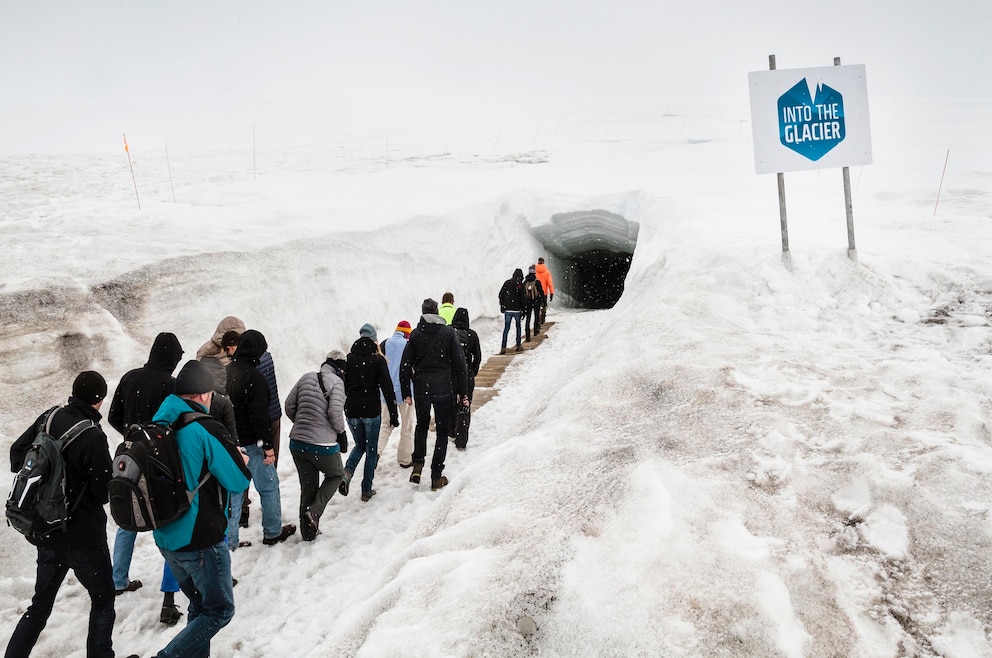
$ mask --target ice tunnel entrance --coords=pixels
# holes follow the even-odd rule
[[[621,297],[636,244],[639,225],[619,215],[603,210],[588,210],[554,214],[548,224],[534,227],[531,232],[549,253],[548,264],[554,278],[556,299],[569,306],[592,309],[612,308]]]

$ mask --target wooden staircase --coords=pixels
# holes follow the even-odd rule
[[[475,381],[475,389],[473,397],[472,409],[473,413],[499,393],[495,386],[512,359],[516,357],[524,357],[528,351],[535,349],[547,338],[547,332],[555,323],[551,320],[542,325],[540,334],[532,335],[530,342],[522,342],[522,352],[516,352],[514,345],[508,346],[506,354],[494,354],[487,359],[480,369]]]

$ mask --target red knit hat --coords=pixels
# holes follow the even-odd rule
[[[401,320],[398,324],[395,331],[400,331],[404,333],[408,338],[411,331],[411,326],[409,322],[405,320]]]

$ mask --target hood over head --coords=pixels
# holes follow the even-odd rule
[[[171,374],[182,358],[183,354],[183,350],[178,339],[175,334],[168,332],[162,332],[157,335],[151,349],[145,366],[152,369],[170,373]]]
[[[251,361],[257,363],[262,354],[267,350],[267,343],[265,337],[258,330],[246,330],[241,335],[239,343],[234,355],[234,359],[246,359]]]
[[[465,329],[470,329],[470,321],[467,309],[463,307],[458,307],[455,312],[452,321],[452,326],[456,328]]]
[[[358,355],[368,355],[378,353],[378,344],[371,338],[366,336],[362,336],[351,345],[351,353]]]
[[[516,268],[513,273],[512,277],[515,281],[519,282],[523,280],[524,276],[522,271],[520,268]]]
[[[207,356],[223,356],[224,352],[222,348],[222,339],[225,333],[232,330],[237,331],[239,334],[244,332],[246,328],[245,324],[242,320],[235,316],[227,316],[220,321],[212,337],[199,348],[196,355],[197,359]]]

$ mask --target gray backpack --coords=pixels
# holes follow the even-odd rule
[[[26,452],[22,466],[15,476],[6,504],[6,516],[9,524],[29,539],[32,543],[57,531],[64,531],[70,516],[81,500],[82,494],[69,507],[66,494],[66,475],[62,452],[66,446],[86,430],[96,425],[93,421],[84,419],[75,424],[58,439],[51,435],[52,420],[60,407],[56,406],[48,410],[39,423],[37,435]]]

